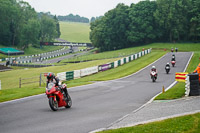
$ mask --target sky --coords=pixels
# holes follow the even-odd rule
[[[27,2],[38,12],[51,12],[51,14],[56,15],[61,15],[63,16],[68,15],[71,13],[74,15],[79,15],[82,17],[86,17],[90,19],[91,17],[95,17],[102,16],[108,11],[116,7],[118,3],[123,3],[126,5],[130,6],[131,3],[137,3],[142,0],[22,0]]]

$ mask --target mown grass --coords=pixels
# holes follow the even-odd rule
[[[41,68],[33,68],[21,69],[10,71],[0,72],[0,78],[2,83],[2,87],[3,91],[5,89],[17,88],[19,85],[19,79],[20,77],[23,78],[38,77],[38,81],[39,81],[39,77],[40,73],[47,72],[52,72],[56,74],[60,72],[64,72],[68,71],[77,70],[89,67],[95,66],[106,63],[111,62],[116,60],[118,59],[107,59],[105,60],[100,60],[88,62],[84,62],[77,64],[79,65],[72,63],[71,65],[70,63],[66,65],[60,66],[45,67]],[[30,85],[24,85],[22,86],[29,87],[30,87],[38,85],[39,84],[32,84]]]
[[[66,22],[62,22],[61,20],[60,25],[61,34],[60,38],[66,40],[70,42],[83,42],[88,43],[90,42],[89,38],[90,26],[89,24],[82,23]]]
[[[149,124],[143,124],[132,127],[116,129],[114,130],[110,130],[99,132],[97,133],[199,133],[200,131],[200,113],[196,113],[196,114],[189,115],[173,118],[160,121],[148,123]]]
[[[174,48],[174,50],[176,46],[177,47],[179,52],[188,51],[200,51],[200,43],[151,43],[153,44],[145,45],[144,44],[144,48],[147,48],[147,46],[155,49],[162,49],[162,50],[164,49],[171,50],[171,48]]]
[[[185,83],[183,82],[178,82],[177,84],[170,89],[164,93],[162,93],[155,98],[154,100],[164,100],[177,99],[185,96]],[[194,54],[189,64],[187,70],[186,68],[186,72],[191,73],[195,70],[198,65],[200,61],[199,59],[200,57],[200,52],[196,52],[198,51],[194,52]]]
[[[76,57],[60,61],[62,62],[60,63],[71,61],[69,62],[74,61],[78,61],[97,60],[102,59],[113,58],[117,58],[126,56],[130,55],[134,53],[138,53],[138,52],[142,51],[143,47],[139,46],[141,47],[135,47],[122,49],[120,50],[110,51],[99,53],[97,53],[91,52],[86,55],[80,56],[81,57]],[[150,49],[148,48],[150,47],[146,48],[146,49]],[[158,51],[156,50],[155,50],[153,51]]]

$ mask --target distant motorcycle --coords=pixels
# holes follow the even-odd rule
[[[157,78],[157,72],[153,71],[152,70],[150,74],[151,76],[152,82],[155,82]]]
[[[172,66],[174,67],[176,62],[177,61],[171,61]]]
[[[62,88],[57,87],[59,86],[54,86],[56,85],[52,82],[51,81],[48,85],[48,87],[46,89],[46,94],[49,100],[49,104],[50,108],[54,111],[57,111],[58,109],[58,107],[62,107],[64,106],[66,108],[70,108],[72,105],[72,101],[70,96],[68,95],[66,99],[64,96],[63,88],[67,86],[64,84],[63,83]]]
[[[165,68],[167,75],[169,73],[170,69],[169,65],[168,67],[167,65]]]

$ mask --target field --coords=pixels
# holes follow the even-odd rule
[[[67,22],[62,22],[61,20],[60,25],[61,34],[60,38],[66,40],[70,42],[83,42],[88,43],[90,42],[89,38],[90,26],[91,25],[83,23]]]

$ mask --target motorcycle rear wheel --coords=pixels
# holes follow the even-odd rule
[[[55,102],[54,99],[55,98],[51,97],[49,99],[49,104],[50,108],[54,111],[57,111],[58,109],[58,104],[57,99]]]

